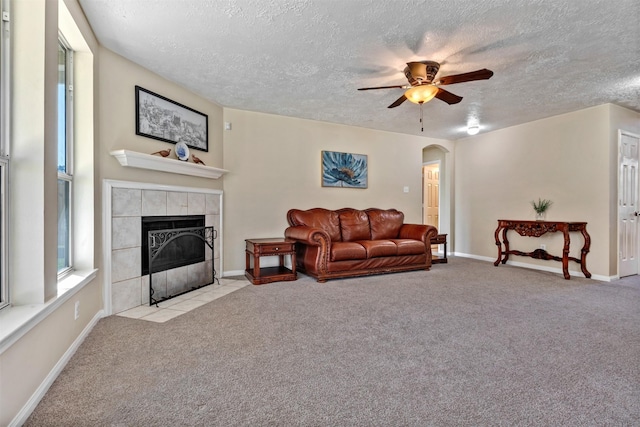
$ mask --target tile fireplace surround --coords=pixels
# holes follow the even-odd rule
[[[149,284],[148,275],[141,276],[141,216],[156,216],[205,215],[205,226],[213,226],[217,233],[217,237],[214,241],[214,264],[217,276],[221,278],[222,238],[222,191],[203,188],[179,187],[148,183],[105,180],[103,189],[105,226],[103,239],[105,259],[104,290],[103,295],[106,315],[115,314],[136,307],[149,304]],[[206,247],[204,262],[160,272],[154,274],[154,289],[157,284],[169,288],[202,281],[203,271],[211,271],[211,251]]]

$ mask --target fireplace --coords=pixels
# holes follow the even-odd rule
[[[213,271],[220,272],[222,267],[223,242],[222,229],[222,190],[173,186],[150,183],[105,180],[105,189],[104,214],[107,219],[105,229],[105,262],[106,268],[104,288],[105,313],[113,314],[150,303],[150,282],[152,280],[156,298],[179,294],[185,290],[212,282]],[[204,249],[204,261],[159,271],[153,260],[153,278],[148,274],[142,274],[142,259],[148,259],[148,252],[143,256],[142,242],[148,239],[142,237],[142,217],[161,217],[179,217],[204,216],[204,228],[211,227],[215,230],[215,239],[206,237],[206,241],[213,242],[213,249],[199,240],[198,246]]]
[[[154,272],[158,272],[193,264],[205,261],[205,241],[194,236],[186,235],[170,242],[161,252],[159,252],[153,262]],[[192,216],[145,216],[141,217],[142,222],[141,227],[142,231],[141,242],[141,276],[149,275],[149,243],[148,232],[158,230],[171,230],[187,228],[202,227],[206,224],[204,215],[194,215]]]

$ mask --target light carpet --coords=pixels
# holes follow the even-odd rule
[[[565,426],[640,425],[640,281],[637,277],[609,283],[575,277],[565,281],[562,275],[451,257],[448,264],[434,265],[431,270],[331,281],[321,285],[305,275],[296,281],[246,287],[161,324],[114,316],[100,320],[25,424],[31,426],[408,426],[561,425]]]

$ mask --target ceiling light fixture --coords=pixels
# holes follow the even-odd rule
[[[404,97],[411,102],[420,105],[420,116],[421,130],[423,133],[424,129],[423,114],[422,107],[424,103],[429,101],[435,97],[438,92],[438,88],[432,84],[423,84],[411,87],[404,92]]]
[[[475,124],[477,125],[469,125],[467,129],[467,133],[470,135],[475,135],[479,133],[480,129],[479,125]]]
[[[412,87],[406,90],[404,94],[407,99],[412,102],[417,104],[421,104],[429,101],[434,98],[438,91],[437,87],[431,84],[423,84],[416,86]]]

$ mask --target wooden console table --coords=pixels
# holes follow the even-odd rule
[[[498,226],[495,232],[495,240],[498,247],[498,258],[494,263],[495,266],[506,263],[510,255],[527,256],[537,259],[561,261],[563,274],[565,279],[570,280],[570,275],[568,269],[568,261],[570,260],[580,264],[583,274],[589,279],[591,276],[586,267],[586,256],[589,251],[591,238],[586,230],[587,222],[567,222],[545,221],[509,220],[498,220]],[[507,230],[513,230],[522,236],[539,237],[550,232],[563,232],[564,242],[562,257],[550,255],[545,249],[537,249],[532,252],[523,252],[510,249],[507,234]],[[580,259],[569,256],[570,248],[569,232],[580,232],[584,239],[584,244],[581,250],[581,255]],[[500,241],[500,232],[502,229],[502,243]],[[502,244],[504,243],[504,251]]]
[[[295,241],[281,238],[263,238],[261,239],[246,239],[246,265],[245,276],[255,285],[263,284],[280,281],[297,281]],[[260,267],[260,257],[264,256],[279,256],[279,266],[273,267]],[[292,271],[284,266],[284,255],[290,255],[292,263]],[[251,267],[251,261],[253,258],[253,267]]]

